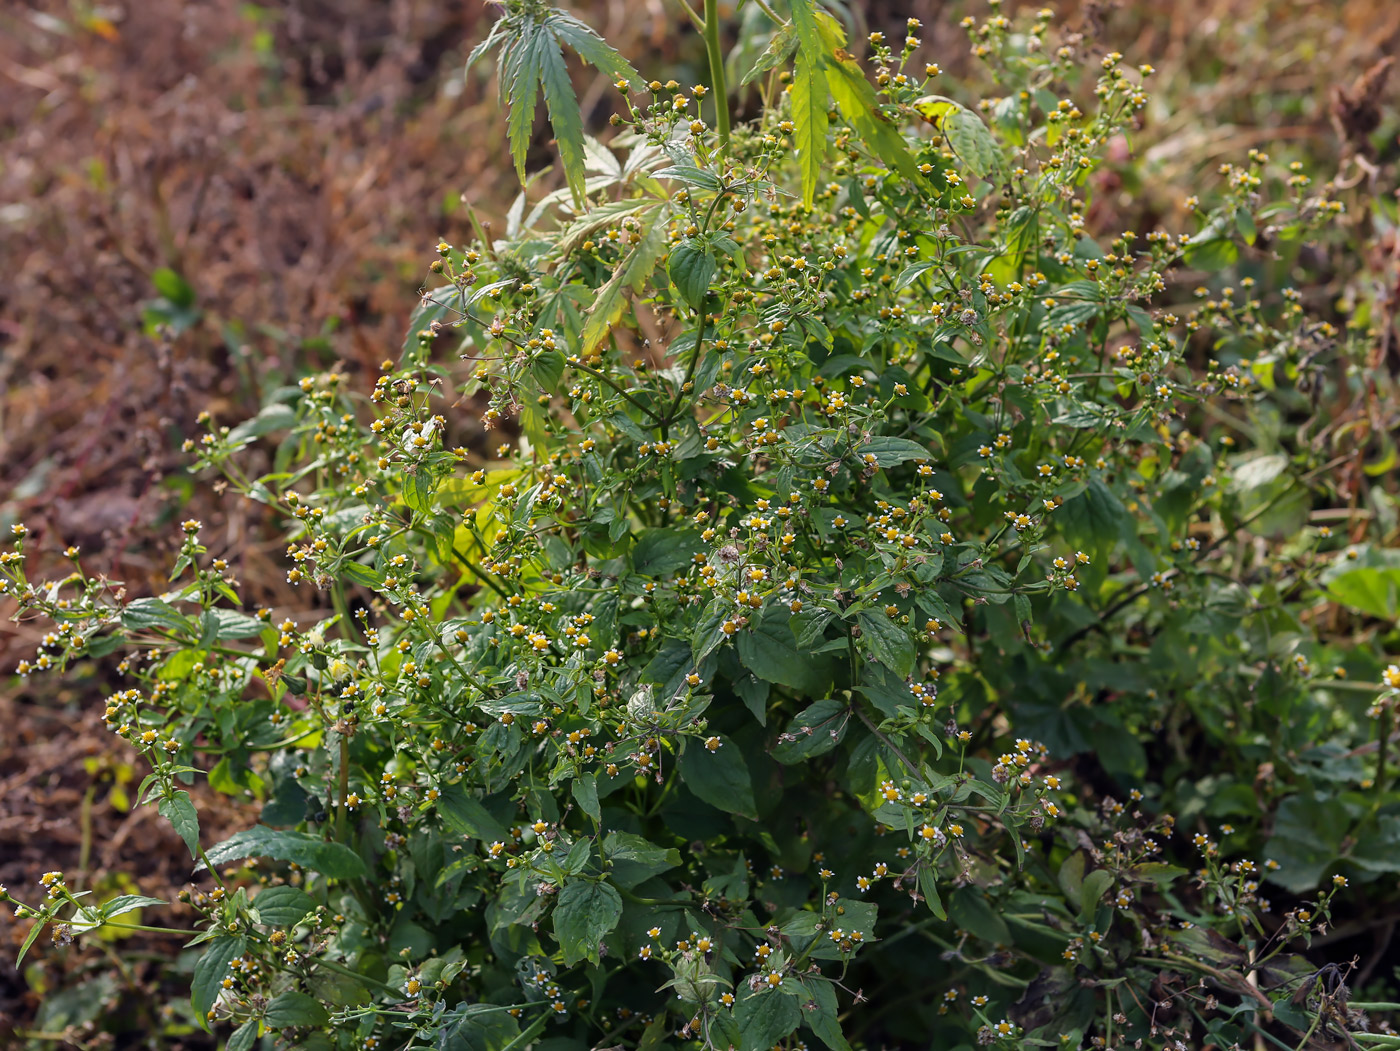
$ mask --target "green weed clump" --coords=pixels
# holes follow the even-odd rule
[[[100,717],[150,763],[139,796],[173,822],[198,866],[190,1020],[227,1033],[227,1048],[454,1049],[912,1047],[1174,1047],[1376,1039],[1320,934],[1361,885],[1373,910],[1398,899],[1400,804],[1388,755],[1400,670],[1386,655],[1400,571],[1393,498],[1371,478],[1374,433],[1338,424],[1328,405],[1378,395],[1368,326],[1339,324],[1295,279],[1302,250],[1325,251],[1343,204],[1334,189],[1253,149],[1188,193],[1186,227],[1102,233],[1094,222],[1108,156],[1134,134],[1154,71],[1052,28],[1049,14],[964,23],[999,92],[971,102],[922,56],[916,20],[899,41],[872,32],[859,62],[841,24],[810,0],[764,15],[766,46],[744,80],[762,101],[758,118],[731,122],[716,4],[695,15],[712,64],[710,86],[647,80],[581,22],[536,0],[512,0],[475,56],[494,54],[521,177],[538,99],[545,100],[564,176],[558,190],[519,198],[500,235],[438,246],[408,338],[367,394],[333,370],[276,392],[257,417],[187,443],[197,468],[286,519],[288,580],[307,595],[300,616],[243,610],[237,583],[191,519],[166,595],[133,599],[78,560],[65,579],[29,581],[20,526],[0,586],[56,625],[22,675],[112,655],[126,679]],[[62,945],[162,903],[136,895],[85,901],[55,871],[18,908]],[[564,58],[566,49],[614,79],[620,106],[607,144],[586,135]],[[263,804],[257,826],[207,844],[187,788],[196,779]],[[488,461],[447,440],[471,405],[500,444]],[[274,442],[272,473],[249,476],[245,449]]]

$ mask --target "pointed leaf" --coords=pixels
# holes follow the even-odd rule
[[[539,47],[540,77],[549,118],[559,152],[566,180],[570,186],[576,206],[581,207],[584,201],[585,163],[584,134],[580,108],[558,41],[552,34],[541,34],[545,39]]]
[[[159,802],[158,810],[171,824],[185,842],[193,857],[198,857],[199,839],[199,824],[197,812],[188,793],[181,790]]]
[[[687,303],[694,309],[700,309],[718,265],[710,250],[686,239],[671,250],[668,262],[668,274]]]
[[[208,1032],[207,1014],[217,1000],[224,978],[228,975],[230,962],[243,952],[245,943],[243,937],[219,937],[213,941],[195,966],[191,989],[191,1002],[197,1022]]]
[[[802,195],[804,204],[810,206],[825,162],[829,121],[828,110],[828,90],[815,58],[804,48],[797,55],[794,79],[791,92],[794,136],[802,178]]]
[[[721,810],[756,820],[758,816],[752,780],[743,755],[735,745],[721,736],[719,747],[713,752],[697,741],[683,753],[679,762],[679,769],[684,783],[698,798]]]
[[[565,966],[572,966],[585,958],[596,965],[600,958],[599,945],[602,939],[615,928],[622,913],[622,899],[617,890],[608,883],[576,880],[569,883],[560,891],[554,913],[554,931],[563,953]]]
[[[308,834],[287,830],[278,830],[259,825],[238,833],[206,852],[211,865],[253,857],[268,857],[292,862],[330,878],[349,879],[365,877],[368,871],[360,856],[343,843],[329,842]]]

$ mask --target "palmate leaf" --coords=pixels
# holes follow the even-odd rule
[[[585,189],[586,150],[581,113],[563,54],[563,45],[574,51],[583,61],[637,89],[642,81],[633,66],[584,23],[561,11],[545,10],[537,16],[511,15],[496,22],[486,40],[473,50],[467,64],[468,69],[488,52],[499,47],[498,88],[502,104],[508,108],[507,139],[520,181],[525,181],[525,164],[532,132],[537,102],[542,91],[567,182],[576,204],[582,205]]]
[[[566,178],[577,206],[581,206],[585,196],[586,156],[582,116],[561,48],[556,37],[547,31],[540,34],[545,40],[539,48],[541,81],[549,118]]]
[[[791,27],[797,41],[792,100],[794,135],[801,164],[803,201],[806,206],[812,203],[818,178],[825,164],[829,92],[823,76],[823,69],[833,50],[824,39],[815,0],[791,0],[792,18]]]
[[[525,22],[521,24],[518,36],[507,43],[499,75],[503,104],[508,108],[507,133],[509,147],[520,181],[525,182],[525,161],[532,133],[541,73],[542,35],[534,23]]]
[[[877,158],[917,185],[923,179],[895,124],[880,111],[875,91],[856,62],[845,54],[845,34],[839,23],[812,0],[792,0],[792,25],[798,44],[793,90],[794,130],[801,159],[804,203],[812,203],[816,182],[825,160],[826,146],[825,137],[828,99],[833,99],[847,121]]]

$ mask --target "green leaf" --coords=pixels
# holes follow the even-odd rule
[[[498,75],[503,99],[508,108],[507,139],[519,180],[524,184],[526,177],[525,165],[532,134],[541,73],[540,65],[544,34],[531,22],[520,22],[520,36],[507,44]]]
[[[574,778],[571,785],[571,794],[583,812],[596,822],[601,821],[601,813],[599,804],[596,773],[587,773]]]
[[[827,698],[809,706],[789,723],[780,741],[772,750],[773,758],[787,766],[828,752],[835,748],[844,737],[850,716],[842,702]]]
[[[557,37],[542,32],[543,41],[538,45],[541,81],[549,118],[559,152],[565,176],[577,207],[582,208],[585,199],[586,157],[582,116]]]
[[[986,178],[1000,167],[1000,157],[996,141],[979,115],[951,99],[941,96],[927,96],[914,103],[914,108],[939,128],[952,151],[967,169],[978,178]]]
[[[270,926],[288,928],[293,926],[314,909],[316,904],[313,898],[300,888],[288,885],[282,885],[264,889],[255,896],[252,903],[263,923]]]
[[[22,961],[29,950],[42,931],[47,926],[47,922],[41,920],[34,923],[31,927],[22,944],[15,961],[17,967]]]
[[[222,936],[213,940],[196,965],[191,986],[191,1002],[196,1020],[205,1031],[209,1031],[207,1014],[217,1000],[224,978],[228,976],[230,962],[244,951],[245,942],[241,936],[233,937]]]
[[[737,649],[743,667],[759,679],[791,687],[809,696],[820,696],[827,686],[825,662],[814,660],[810,653],[802,653],[797,649],[787,610],[772,605],[737,636]]]
[[[909,461],[925,461],[930,459],[932,455],[928,448],[917,442],[907,439],[889,436],[876,436],[855,448],[856,455],[861,458],[873,453],[877,465],[883,468],[897,465]]]
[[[829,89],[843,115],[878,159],[898,172],[914,186],[924,185],[924,179],[907,148],[903,137],[890,119],[879,110],[876,95],[859,66],[851,58],[839,62],[833,61],[828,64],[826,74]]]
[[[741,86],[747,85],[764,73],[785,62],[797,45],[797,39],[792,23],[784,24],[773,36],[765,49],[755,61],[753,65],[740,81]]]
[[[655,875],[676,867],[682,863],[681,855],[676,848],[664,848],[641,836],[622,832],[611,832],[604,841],[602,852],[613,864],[609,879],[619,887],[629,890]]]
[[[633,569],[639,576],[658,577],[675,572],[693,564],[694,555],[702,549],[703,543],[698,532],[692,529],[671,527],[644,530],[639,536],[631,553]]]
[[[613,326],[620,318],[625,307],[627,288],[639,290],[650,277],[666,244],[666,214],[663,206],[659,205],[647,214],[639,214],[638,218],[644,232],[641,240],[615,270],[611,278],[597,290],[582,336],[582,353],[589,353],[605,339]]]
[[[277,1029],[295,1026],[323,1026],[329,1019],[329,1012],[315,998],[298,991],[289,991],[281,994],[272,1000],[267,1006],[264,1018],[265,1024],[270,1028]]]
[[[517,1039],[521,1034],[518,1024],[501,1006],[487,1003],[473,1003],[460,1006],[445,1016],[446,1024],[439,1045],[442,1051],[503,1051],[521,1046]]]
[[[419,468],[404,479],[403,494],[405,502],[413,511],[424,514],[432,510],[434,490],[432,474],[425,468]]]
[[[927,905],[933,914],[940,919],[946,920],[948,916],[946,911],[942,904],[937,885],[937,875],[935,869],[930,865],[926,864],[920,867],[918,878],[918,885]]]
[[[669,276],[687,303],[695,310],[701,307],[717,268],[716,260],[708,248],[703,248],[687,238],[671,249],[668,264]]]
[[[816,1003],[816,1010],[808,1012],[805,1017],[806,1024],[823,1043],[834,1051],[851,1051],[851,1046],[842,1033],[839,1021],[839,1006],[833,984],[816,978],[806,978],[803,983],[810,993],[812,1001]]]
[[[621,916],[623,906],[621,897],[617,890],[607,883],[584,880],[577,880],[567,883],[559,893],[553,916],[554,931],[563,953],[565,966],[572,966],[585,958],[595,964],[599,961],[599,942],[615,928]]]
[[[681,755],[679,769],[684,783],[697,797],[723,811],[756,820],[758,816],[752,780],[742,753],[732,742],[721,736],[718,750],[711,752],[703,743],[695,742]]]
[[[258,1029],[259,1023],[257,1019],[249,1019],[237,1028],[229,1037],[225,1046],[225,1051],[250,1051],[258,1035]]]
[[[443,789],[437,804],[437,810],[448,830],[460,836],[479,839],[488,843],[497,841],[506,842],[509,838],[505,828],[477,799],[470,795],[461,784],[453,784]]]
[[[801,172],[803,203],[810,207],[824,169],[829,125],[829,93],[820,69],[819,58],[804,46],[797,54],[791,98],[795,145]],[[794,17],[802,4],[793,3]]]
[[[1071,543],[1102,555],[1108,551],[1119,537],[1122,524],[1127,516],[1126,508],[1114,492],[1101,479],[1092,479],[1081,493],[1066,500],[1055,517],[1064,535]]]
[[[785,995],[778,989],[765,989],[752,993],[735,1006],[734,1014],[742,1036],[740,1051],[769,1051],[779,1041],[796,1031],[803,1019],[797,997]]]
[[[149,906],[168,905],[167,901],[157,898],[138,895],[119,895],[102,904],[99,911],[103,920],[110,920],[133,911]]]
[[[1216,271],[1232,265],[1240,258],[1240,249],[1226,232],[1233,223],[1225,217],[1217,217],[1209,222],[1202,230],[1188,240],[1183,251],[1183,260],[1188,266],[1207,271]]]
[[[364,878],[369,873],[362,859],[345,844],[326,841],[306,833],[287,830],[278,830],[259,825],[240,832],[210,849],[207,853],[209,864],[216,865],[252,857],[266,857],[292,862],[332,879]]]
[[[200,830],[197,812],[187,791],[179,790],[172,795],[160,800],[158,810],[171,824],[183,840],[194,858],[198,856]]]
[[[1327,592],[1335,601],[1363,613],[1386,620],[1395,621],[1400,604],[1400,569],[1373,567],[1366,567],[1343,572],[1332,578],[1327,587]]]
[[[1082,922],[1090,923],[1104,894],[1112,885],[1115,877],[1106,869],[1096,869],[1085,876],[1079,893],[1079,912]]]
[[[274,431],[289,430],[296,424],[297,414],[293,406],[277,402],[265,406],[253,417],[234,427],[227,436],[230,443],[239,444]],[[415,332],[423,325],[414,327]]]
[[[191,621],[166,602],[158,598],[141,598],[128,603],[122,612],[122,623],[125,628],[135,631],[159,628],[178,633],[189,633],[193,630]]]
[[[967,886],[955,892],[949,901],[948,916],[954,924],[986,942],[996,945],[1010,945],[1012,941],[1010,931],[1004,919],[997,913],[979,888],[975,886]]]
[[[233,639],[250,638],[258,636],[266,625],[257,618],[232,609],[219,608],[206,611],[206,616],[212,614],[217,621],[218,625],[216,640],[220,641]]]
[[[806,56],[816,69],[820,69],[829,51],[825,44],[818,20],[821,13],[814,0],[792,0],[790,5],[792,18],[791,25],[796,35],[799,53]]]
[[[1348,828],[1338,802],[1329,792],[1304,792],[1286,798],[1278,805],[1271,836],[1260,853],[1280,863],[1280,868],[1267,874],[1267,879],[1295,894],[1304,894],[1314,890],[1337,861]]]
[[[174,306],[187,309],[195,303],[195,292],[191,285],[177,272],[167,267],[161,267],[154,270],[151,275],[152,284],[158,292]]]
[[[590,27],[568,13],[554,9],[544,23],[556,38],[571,48],[585,62],[608,75],[614,82],[621,78],[627,80],[634,90],[641,90],[642,78],[633,66]]]
[[[878,661],[901,677],[911,675],[917,656],[917,651],[912,637],[907,629],[899,624],[881,609],[862,610],[856,615],[862,630],[861,642]]]

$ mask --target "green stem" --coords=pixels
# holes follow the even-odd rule
[[[345,831],[347,814],[348,778],[348,740],[345,734],[341,734],[339,744],[339,775],[336,826],[336,840],[341,843],[346,843]]]
[[[1314,1017],[1310,1026],[1297,1046],[1295,1051],[1303,1051],[1307,1046],[1317,1028],[1322,1016],[1320,1010]]]
[[[1388,745],[1391,731],[1392,716],[1390,707],[1386,707],[1383,711],[1379,721],[1378,734],[1378,751],[1377,766],[1375,778],[1375,801],[1374,805],[1377,809],[1381,802],[1385,786]]]
[[[716,125],[721,151],[728,151],[730,135],[730,117],[724,66],[724,58],[720,41],[720,28],[718,10],[718,0],[704,0],[704,35],[711,77],[711,87],[714,94],[714,102]]]
[[[126,924],[111,922],[103,922],[99,929],[106,929],[122,931],[139,931],[143,932],[178,935],[189,937],[201,933],[197,930],[137,924]]]

